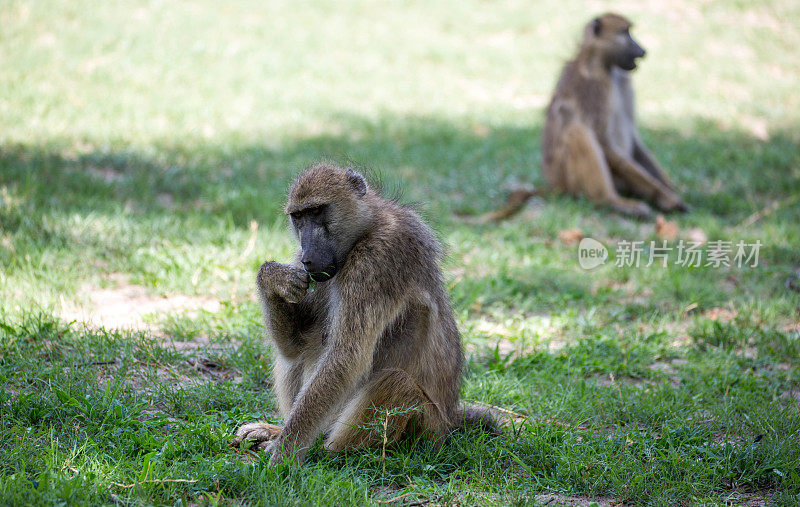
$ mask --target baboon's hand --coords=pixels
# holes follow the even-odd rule
[[[257,276],[257,285],[266,295],[279,297],[290,303],[296,303],[302,300],[308,290],[309,284],[309,274],[303,269],[291,265],[273,262],[265,262],[261,267]]]

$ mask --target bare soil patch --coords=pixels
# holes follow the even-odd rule
[[[774,498],[775,494],[774,491],[768,490],[760,490],[762,491],[744,492],[732,492],[726,499],[726,504],[732,506],[755,507],[760,507],[770,505],[776,505],[776,502]]]
[[[481,316],[475,324],[474,329],[481,337],[480,341],[466,341],[465,346],[466,352],[473,352],[485,347],[492,349],[497,348],[499,353],[503,357],[521,357],[538,349],[544,349],[549,353],[556,353],[566,345],[566,341],[562,339],[564,323],[552,319],[548,314],[525,316],[522,322],[515,322],[511,325],[503,320],[486,314]],[[532,336],[520,339],[520,327],[532,332]]]
[[[621,502],[616,502],[612,497],[591,497],[575,495],[569,495],[557,493],[547,493],[536,495],[534,498],[539,504],[550,507],[561,506],[566,506],[587,507],[593,504],[596,504],[601,507],[609,507],[613,505],[621,504]]]
[[[121,274],[112,274],[108,278],[112,283],[112,288],[105,288],[86,283],[80,288],[78,300],[87,301],[84,305],[62,302],[61,318],[85,323],[92,327],[102,327],[112,329],[143,329],[158,331],[157,326],[148,320],[147,316],[173,312],[197,312],[201,311],[216,312],[220,310],[220,303],[212,298],[177,294],[161,296],[148,294],[147,290],[142,286],[131,284],[126,276]]]

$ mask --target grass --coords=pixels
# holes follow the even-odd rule
[[[182,504],[374,504],[381,501],[475,504],[536,502],[551,493],[562,502],[701,503],[800,503],[800,295],[785,286],[799,265],[800,136],[798,5],[787,0],[696,2],[444,2],[192,3],[8,1],[0,10],[0,287],[0,504],[90,503]],[[441,449],[416,441],[391,449],[326,456],[316,448],[302,468],[268,467],[266,458],[235,451],[228,444],[237,425],[258,419],[279,423],[269,381],[270,366],[252,281],[261,261],[289,259],[294,247],[280,211],[287,186],[299,169],[321,158],[367,167],[421,210],[448,248],[445,275],[469,358],[462,396],[522,414],[507,439],[457,433]],[[581,25],[591,14],[614,8],[636,20],[635,34],[650,52],[634,77],[644,138],[694,210],[674,219],[684,239],[693,227],[712,239],[763,243],[758,268],[659,267],[579,269],[575,247],[558,240],[558,232],[576,227],[610,247],[623,240],[657,240],[653,224],[611,214],[580,200],[558,197],[535,200],[520,216],[497,225],[470,225],[456,216],[495,208],[515,181],[542,184],[539,165],[543,110],[561,65],[576,47]],[[79,311],[104,314],[122,298],[121,311],[86,326]],[[132,314],[143,319],[142,331],[124,329]]]

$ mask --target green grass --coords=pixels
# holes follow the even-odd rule
[[[800,504],[800,295],[784,285],[800,264],[800,101],[799,6],[788,0],[763,1],[586,3],[582,2],[250,2],[7,2],[0,5],[0,415],[0,503],[224,504],[229,503],[371,504],[405,495],[398,501],[466,504],[535,503],[538,494],[556,493],[563,502],[599,501],[665,504],[745,502]],[[294,247],[280,212],[288,183],[302,167],[323,158],[364,167],[418,206],[448,248],[444,271],[469,358],[462,397],[524,414],[505,439],[457,433],[441,448],[413,441],[394,449],[326,456],[315,447],[303,468],[268,467],[266,458],[234,450],[228,444],[237,425],[259,419],[279,422],[270,386],[268,345],[263,338],[252,278],[263,260],[288,260]],[[558,232],[574,227],[612,247],[620,240],[656,240],[653,223],[632,221],[578,200],[555,196],[536,200],[517,217],[497,225],[470,225],[457,216],[495,208],[515,181],[541,185],[539,141],[545,105],[560,68],[576,47],[581,26],[594,12],[623,8],[648,54],[634,77],[643,136],[694,210],[675,217],[683,238],[695,227],[712,239],[763,243],[758,268],[603,267],[587,273],[578,266],[575,246],[559,241]],[[84,325],[75,310],[103,312],[119,294],[131,296],[122,310],[143,312],[144,331]],[[180,296],[192,304],[168,306]]]

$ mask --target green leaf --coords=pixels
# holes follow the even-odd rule
[[[149,471],[152,459],[156,454],[155,450],[143,456],[143,466],[138,478],[137,482],[141,482],[146,479]]]
[[[64,391],[56,388],[51,388],[61,402],[65,404],[71,404],[76,402],[76,400],[70,396]]]

